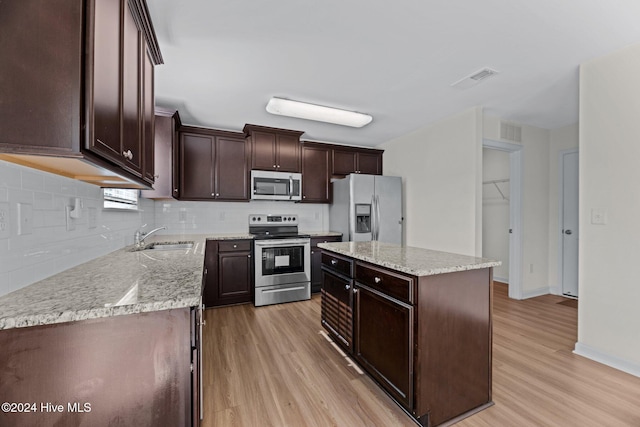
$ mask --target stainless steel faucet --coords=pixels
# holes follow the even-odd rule
[[[148,232],[143,232],[142,229],[147,226],[147,224],[143,224],[135,233],[134,238],[135,245],[137,248],[141,248],[143,246],[144,240],[152,234],[157,233],[155,232],[168,228],[165,226],[159,227],[152,230]]]

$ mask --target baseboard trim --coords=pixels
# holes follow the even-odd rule
[[[508,278],[505,278],[494,276],[493,279],[495,281],[507,284],[509,284]]]
[[[573,353],[595,361],[635,376],[640,378],[640,365],[605,353],[587,345],[577,342],[574,349]]]
[[[546,287],[542,287],[536,289],[524,291],[522,293],[522,298],[520,299],[526,299],[549,294],[550,292],[550,288]]]

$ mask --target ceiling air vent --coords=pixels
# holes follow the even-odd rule
[[[451,84],[451,86],[461,89],[466,89],[474,86],[485,80],[498,74],[499,71],[486,67],[472,73],[457,81]]]
[[[500,137],[502,140],[506,140],[520,143],[522,140],[522,127],[508,122],[500,121]]]

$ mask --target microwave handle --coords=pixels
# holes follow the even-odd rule
[[[289,191],[289,199],[291,200],[293,196],[293,179],[292,175],[290,175],[289,180],[290,184]]]

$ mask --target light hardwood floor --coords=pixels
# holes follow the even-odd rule
[[[308,301],[256,308],[250,304],[206,310],[203,342],[205,427],[232,426],[346,426],[413,426],[417,425],[365,375],[361,374],[321,335],[319,294]],[[547,295],[522,301],[508,300],[506,285],[496,284],[494,288],[493,369],[493,406],[458,423],[460,427],[532,426],[640,426],[640,379],[573,354],[572,350],[576,340],[577,309],[560,304],[562,297]]]

